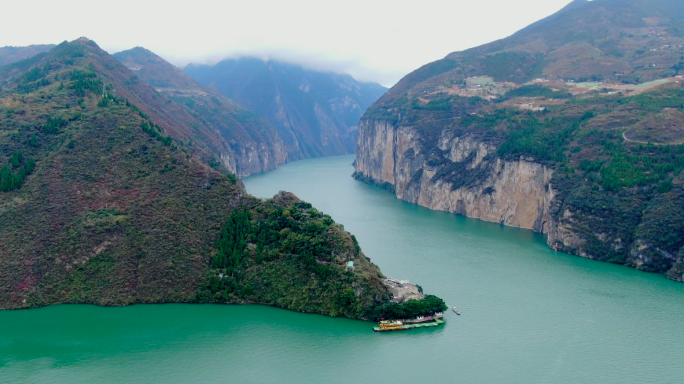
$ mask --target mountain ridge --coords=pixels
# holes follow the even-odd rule
[[[358,83],[351,76],[308,70],[296,65],[247,57],[245,58],[224,60],[213,66],[188,64],[183,70],[204,85],[212,87],[268,120],[278,131],[285,144],[290,159],[295,159],[352,153],[355,145],[356,126],[363,111],[385,91],[385,87],[375,84]]]
[[[223,95],[196,82],[179,69],[145,48],[139,47],[120,52],[112,55],[136,74],[136,76],[192,115],[195,121],[191,124],[202,124],[214,133],[204,138],[198,137],[201,142],[212,148],[216,155],[216,160],[222,162],[226,167],[239,176],[245,176],[274,169],[277,165],[288,161],[287,156],[283,149],[283,143],[275,129],[267,122]]]
[[[575,1],[562,10],[506,38],[461,52],[454,52],[407,75],[374,104],[360,120],[354,178],[386,188],[401,199],[430,208],[546,233],[549,247],[583,257],[625,265],[645,271],[665,274],[673,280],[684,281],[684,82],[684,8],[675,0],[597,0],[589,2]]]
[[[32,308],[51,304],[84,303],[113,306],[141,303],[260,303],[304,312],[369,319],[412,306],[392,302],[392,294],[383,283],[380,270],[363,254],[354,237],[329,217],[285,191],[266,201],[251,197],[230,170],[212,162],[212,150],[187,143],[198,134],[213,134],[208,126],[189,124],[191,113],[135,77],[131,71],[87,38],[62,43],[46,53],[0,68],[0,239],[0,309]],[[445,307],[442,301],[428,300],[419,310],[434,311]],[[354,260],[355,270],[347,270],[346,262]]]
[[[642,0],[607,0],[585,1],[580,0],[572,3],[557,13],[539,21],[505,38],[477,47],[448,54],[443,59],[427,64],[401,79],[380,101],[388,104],[402,97],[404,93],[424,82],[426,87],[434,85],[429,80],[450,82],[474,76],[494,75],[495,80],[523,83],[538,77],[567,80],[574,79],[580,81],[582,77],[638,83],[661,78],[683,60],[677,50],[662,49],[662,45],[681,46],[684,33],[684,14],[677,1],[657,0],[646,5]],[[520,68],[497,73],[497,68],[504,68],[508,62],[515,62]],[[421,92],[420,85],[413,92]],[[593,36],[600,36],[596,42]]]

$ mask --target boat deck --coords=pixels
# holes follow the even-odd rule
[[[374,332],[380,332],[401,331],[416,328],[433,327],[438,326],[444,324],[444,321],[440,319],[435,319],[434,321],[430,322],[411,324],[405,324],[401,328],[387,329],[382,329],[379,327],[373,327]]]

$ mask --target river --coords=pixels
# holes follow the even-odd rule
[[[385,334],[372,333],[370,323],[287,311],[263,306],[184,305],[174,304],[104,308],[86,305],[64,305],[17,311],[0,311],[0,383],[321,383],[416,383],[421,382],[514,383],[684,383],[684,285],[656,275],[555,252],[546,246],[543,236],[527,231],[434,211],[397,200],[388,192],[351,179],[353,155],[299,161],[244,180],[249,193],[266,198],[281,190],[289,190],[331,216],[356,235],[365,253],[389,276],[419,284],[461,311],[461,317],[449,312],[444,327]]]

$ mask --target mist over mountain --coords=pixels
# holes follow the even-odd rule
[[[297,65],[251,58],[224,60],[213,66],[205,65],[189,65],[184,68],[185,72],[200,83],[215,89],[266,119],[277,129],[284,143],[289,159],[295,159],[353,153],[355,146],[358,120],[368,107],[387,90],[378,84],[357,82],[351,76],[310,70]]]

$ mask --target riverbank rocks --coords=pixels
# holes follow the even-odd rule
[[[419,287],[415,285],[411,284],[405,280],[398,280],[391,278],[387,278],[382,280],[385,285],[390,291],[392,295],[391,301],[401,304],[411,299],[420,300],[424,299],[424,295],[419,291],[421,291]]]

